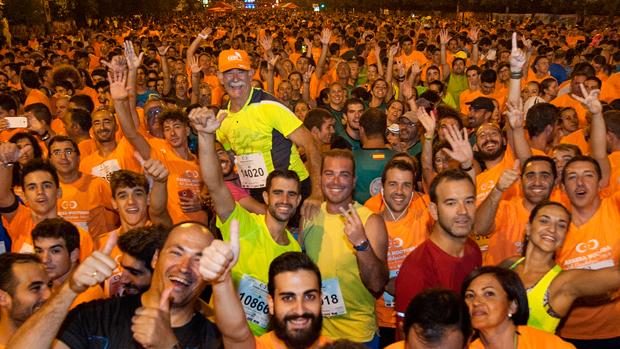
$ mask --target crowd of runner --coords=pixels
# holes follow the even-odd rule
[[[11,40],[0,51],[0,192],[0,347],[13,348],[392,348],[620,348],[620,98],[620,36],[617,25],[592,27],[530,20],[521,23],[350,13],[285,12],[260,10],[227,14],[105,20],[79,32]]]

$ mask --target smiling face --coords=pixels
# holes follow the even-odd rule
[[[532,204],[537,204],[543,201],[548,200],[552,190],[555,181],[554,180],[551,165],[546,161],[531,161],[526,166],[521,177],[523,190],[526,200]]]
[[[273,297],[269,295],[268,300],[270,312],[272,316],[272,325],[277,337],[285,342],[288,347],[299,348],[309,348],[319,338],[322,326],[320,282],[314,272],[307,270],[298,270],[279,273],[274,278],[275,288]]]
[[[141,226],[148,218],[148,202],[147,204],[148,196],[146,189],[140,186],[136,186],[134,187],[124,187],[117,189],[113,196],[112,205],[114,209],[118,211],[121,221],[126,223],[130,226]]]
[[[396,168],[391,168],[386,172],[385,181],[383,184],[383,197],[386,204],[395,215],[398,215],[406,210],[408,207],[412,197],[414,189],[414,176],[412,172],[403,170]]]
[[[529,243],[546,252],[553,253],[562,246],[569,228],[570,222],[570,217],[567,210],[557,205],[548,205],[540,208],[533,220],[527,227],[527,232]]]
[[[248,71],[240,69],[232,69],[222,73],[218,73],[219,80],[232,100],[236,100],[245,101],[248,97],[250,93],[251,89],[251,82],[253,74],[252,70]]]
[[[171,231],[164,245],[159,253],[155,255],[152,264],[154,270],[151,288],[156,287],[160,293],[166,289],[172,288],[170,295],[172,308],[183,308],[189,306],[193,306],[193,302],[197,299],[204,289],[206,283],[200,276],[198,268],[203,249],[210,245],[213,240],[212,234],[205,228],[197,224],[188,222],[177,226]]]
[[[355,176],[353,164],[349,158],[329,156],[331,157],[325,157],[323,161],[323,169],[321,175],[321,184],[323,193],[328,203],[338,205],[350,203],[352,197],[353,189],[355,185]]]
[[[487,273],[479,276],[471,282],[465,293],[464,298],[469,310],[471,317],[472,327],[477,330],[483,331],[492,329],[502,325],[506,322],[511,321],[507,314],[514,314],[517,309],[516,303],[509,300],[507,295],[500,283],[493,274]]]
[[[44,304],[51,294],[51,282],[42,264],[29,262],[30,263],[17,263],[12,266],[12,272],[15,286],[13,292],[9,293],[10,299],[8,307],[9,316],[15,326],[19,326]]]
[[[268,214],[280,222],[287,222],[294,215],[301,200],[301,195],[299,191],[299,184],[296,180],[281,177],[277,177],[272,179],[270,187],[268,191],[263,192],[263,197],[265,202],[268,206]]]

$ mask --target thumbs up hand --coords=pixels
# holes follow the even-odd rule
[[[118,237],[116,232],[112,232],[109,237],[104,247],[100,251],[95,251],[78,266],[73,274],[72,274],[69,285],[72,290],[79,295],[90,287],[100,283],[112,275],[113,270],[116,268],[116,262],[110,255],[117,242]]]
[[[145,348],[151,349],[158,348],[167,349],[175,347],[178,343],[171,326],[170,313],[171,293],[174,287],[169,287],[162,291],[160,296],[159,307],[141,307],[137,309],[133,318],[131,329],[133,334],[133,338]]]
[[[199,271],[204,280],[211,283],[219,283],[225,281],[230,274],[230,271],[237,261],[239,256],[240,247],[239,246],[239,224],[237,220],[232,220],[230,226],[230,242],[226,242],[221,240],[214,240],[209,246],[204,249],[200,260]]]

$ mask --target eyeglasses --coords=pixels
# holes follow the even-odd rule
[[[60,150],[62,149],[58,149],[51,152],[51,155],[55,157],[59,157],[63,154],[66,156],[70,156],[76,151],[72,149],[68,149]]]

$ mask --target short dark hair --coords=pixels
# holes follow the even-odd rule
[[[118,246],[121,251],[137,259],[144,264],[147,269],[152,272],[153,270],[151,262],[155,252],[163,247],[164,237],[168,229],[161,225],[153,225],[153,226],[134,228],[121,235],[118,240]]]
[[[522,282],[517,274],[512,270],[494,266],[483,266],[469,274],[462,284],[461,296],[464,298],[468,287],[469,287],[473,280],[484,274],[490,274],[494,276],[500,284],[506,293],[509,302],[515,301],[517,306],[516,313],[512,314],[511,318],[515,325],[526,325],[529,316],[529,312],[527,294]]]
[[[335,118],[330,112],[325,109],[321,108],[314,108],[307,113],[305,118],[303,122],[304,126],[310,131],[315,127],[320,130],[322,125],[328,120]]]
[[[167,109],[160,115],[159,120],[160,126],[161,124],[162,128],[165,122],[170,120],[182,122],[181,123],[186,126],[189,126],[189,119],[186,113],[181,110],[177,109]]]
[[[34,71],[29,69],[23,69],[20,74],[20,77],[23,84],[28,88],[32,89],[36,89],[40,87],[40,83],[38,74]]]
[[[555,82],[557,83],[557,81],[555,78],[551,77],[545,79],[540,82],[540,88],[541,92],[543,92],[547,89]]]
[[[301,270],[306,270],[312,272],[316,275],[319,289],[321,284],[321,273],[318,267],[307,254],[300,252],[286,252],[273,259],[269,267],[268,278],[268,292],[273,298],[275,295],[275,277],[280,274],[286,272],[293,272]]]
[[[604,111],[603,116],[605,121],[606,131],[614,135],[615,137],[620,139],[620,110],[609,110],[605,112]]]
[[[406,341],[410,341],[409,333],[412,328],[418,338],[427,344],[439,344],[447,329],[457,329],[463,334],[463,348],[473,332],[470,320],[470,315],[466,305],[457,293],[451,290],[445,289],[435,289],[431,288],[425,290],[413,298],[407,307],[404,324],[404,330]]]
[[[522,176],[524,175],[527,165],[533,162],[540,161],[547,162],[550,166],[554,181],[557,177],[557,169],[555,165],[555,163],[553,159],[547,156],[541,155],[534,155],[525,160],[522,166],[521,165],[521,170]]]
[[[50,110],[45,104],[41,103],[35,103],[27,106],[24,109],[25,112],[31,112],[35,117],[38,121],[43,122],[50,127],[52,120],[52,115]]]
[[[49,152],[51,155],[51,150],[52,146],[54,143],[63,142],[67,142],[71,143],[72,146],[77,155],[81,155],[80,154],[79,148],[76,142],[71,138],[67,136],[61,135],[56,135],[49,140],[48,147]]]
[[[266,189],[267,193],[270,190],[273,180],[277,178],[291,179],[296,181],[298,185],[297,186],[298,193],[301,194],[301,187],[300,180],[298,175],[295,171],[287,169],[276,169],[269,174],[266,180]]]
[[[459,181],[464,180],[470,183],[474,189],[474,192],[476,187],[471,178],[466,172],[460,169],[449,169],[439,173],[432,181],[430,187],[429,194],[431,202],[437,203],[437,188],[441,182],[446,181]]]
[[[414,186],[416,181],[416,171],[413,165],[403,160],[401,160],[397,159],[393,159],[388,162],[385,166],[382,173],[381,178],[382,183],[385,184],[386,180],[387,172],[392,169],[398,169],[398,170],[411,172],[413,179]]]
[[[79,108],[85,110],[90,114],[93,112],[95,107],[92,99],[89,95],[83,94],[77,94],[70,97],[69,102],[75,104]]]
[[[128,170],[122,170],[122,169],[112,173],[110,176],[110,185],[112,193],[112,198],[116,198],[116,191],[122,188],[126,188],[141,187],[148,193],[149,189],[149,185],[147,180],[145,176],[141,174]]]
[[[8,252],[0,255],[0,289],[8,293],[9,295],[14,296],[16,284],[15,275],[13,271],[13,266],[16,264],[24,264],[29,263],[38,264],[42,264],[40,260],[36,255],[32,254]]]
[[[459,111],[449,106],[445,105],[438,105],[436,108],[437,116],[438,114],[437,120],[437,124],[439,124],[441,120],[450,118],[456,120],[460,130],[464,127],[463,122],[461,115]]]
[[[362,100],[357,98],[350,98],[346,100],[343,109],[344,113],[346,113],[351,105],[355,105],[359,104],[365,107],[365,106]]]
[[[16,113],[18,109],[18,105],[17,102],[14,97],[8,94],[0,94],[0,108],[4,110],[8,113],[10,110],[14,110]]]
[[[377,108],[368,108],[360,117],[359,121],[360,127],[364,129],[364,133],[368,136],[377,136],[384,137],[386,132],[387,126],[387,117],[385,113],[381,110]]]
[[[87,132],[91,129],[92,125],[92,119],[91,115],[87,110],[79,108],[69,109],[70,117],[70,121],[78,125],[83,132]]]
[[[539,203],[532,209],[532,210],[529,216],[529,223],[532,223],[541,209],[548,206],[556,206],[561,208],[568,214],[569,218],[569,225],[572,218],[572,215],[570,211],[562,204],[558,202],[552,201],[544,201]]]
[[[531,138],[540,134],[545,130],[547,126],[555,126],[559,116],[559,109],[551,103],[537,103],[530,108],[527,112],[525,126]]]
[[[576,162],[586,162],[591,163],[594,167],[597,174],[598,180],[602,179],[602,173],[601,168],[598,162],[593,158],[589,156],[579,155],[577,155],[567,162],[564,167],[562,175],[562,184],[566,183],[567,170],[569,166],[570,165]]]
[[[324,167],[325,159],[330,158],[341,158],[348,159],[352,164],[352,169],[354,177],[355,175],[355,160],[352,151],[348,149],[331,149],[322,153],[321,170],[321,174],[323,171]]]
[[[495,83],[497,80],[497,75],[495,71],[491,69],[486,69],[480,73],[480,78],[481,82],[491,83]]]
[[[55,168],[48,160],[44,160],[39,158],[34,158],[26,163],[23,168],[21,176],[22,182],[22,189],[26,190],[25,189],[25,185],[24,180],[28,174],[38,171],[48,172],[52,177],[53,181],[57,189],[59,186],[59,178],[57,172]]]
[[[66,245],[67,251],[71,254],[75,249],[80,247],[80,237],[79,232],[75,225],[68,221],[60,217],[56,218],[47,218],[38,223],[31,232],[33,242],[40,238],[60,238],[64,240]]]

